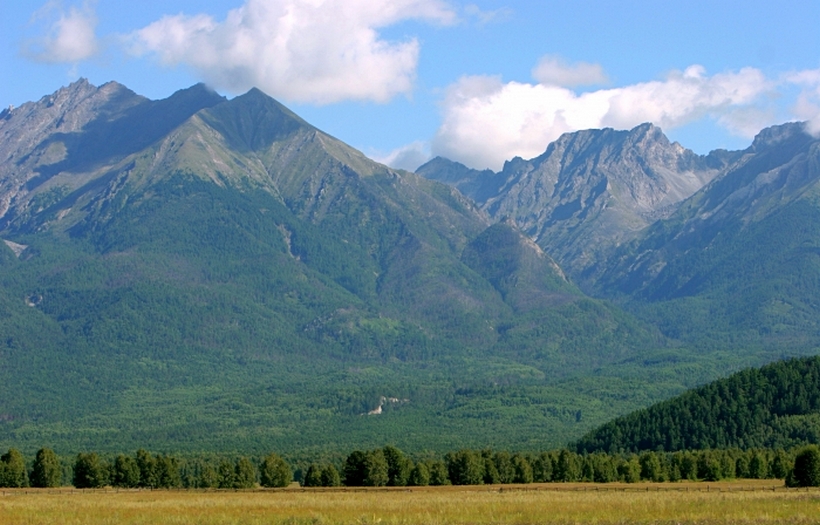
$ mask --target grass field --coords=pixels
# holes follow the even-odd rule
[[[0,493],[0,522],[4,525],[67,524],[198,524],[202,525],[243,524],[477,524],[699,524],[820,524],[820,490],[786,490],[780,482],[750,482],[616,485],[549,485],[450,487],[417,489],[306,490],[298,489],[247,491],[146,491],[6,490]]]

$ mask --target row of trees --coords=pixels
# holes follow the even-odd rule
[[[646,452],[639,454],[578,454],[566,449],[532,455],[486,450],[460,450],[446,454],[443,460],[429,460],[415,464],[393,446],[366,452],[356,451],[350,454],[344,464],[344,485],[384,486],[457,484],[462,485],[549,482],[619,482],[701,480],[713,481],[732,478],[786,478],[793,470],[796,452],[761,450],[720,450],[684,451],[672,453]]]
[[[297,473],[297,481],[306,487],[361,486],[402,486],[498,484],[544,482],[619,482],[700,480],[785,478],[789,486],[820,486],[820,447],[810,445],[792,450],[741,449],[664,452],[644,452],[640,454],[581,454],[565,449],[532,455],[502,451],[464,449],[446,454],[443,459],[429,459],[415,462],[396,447],[391,446],[367,451],[358,450],[349,454],[340,469],[330,462],[312,464]],[[257,465],[244,456],[232,461],[183,460],[174,456],[153,454],[141,449],[133,456],[120,454],[111,462],[92,452],[78,454],[73,462],[72,483],[76,488],[94,488],[106,486],[129,488],[218,488],[285,487],[293,481],[294,473],[290,465],[276,454],[269,454]],[[38,451],[30,469],[20,451],[12,449],[0,457],[0,487],[56,487],[62,484],[63,468],[57,455],[48,448]]]
[[[97,488],[108,486],[127,488],[251,488],[259,484],[265,487],[283,487],[289,485],[293,479],[293,470],[282,458],[275,454],[267,455],[258,466],[244,456],[234,460],[222,459],[215,463],[201,459],[188,461],[169,455],[152,454],[140,448],[133,457],[121,454],[112,461],[108,461],[94,452],[77,454],[71,467],[71,484],[78,488]],[[57,487],[63,484],[63,464],[52,450],[45,448],[38,451],[30,470],[21,452],[12,448],[0,458],[0,487],[20,488],[25,487]]]

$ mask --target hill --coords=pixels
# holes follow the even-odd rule
[[[718,448],[786,448],[800,444],[820,442],[820,356],[779,362],[757,369],[748,369],[687,392],[674,398],[616,419],[585,435],[574,445],[578,452],[609,452],[657,450],[673,451]]]

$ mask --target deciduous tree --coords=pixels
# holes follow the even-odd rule
[[[388,472],[388,464],[381,449],[377,449],[368,452],[365,457],[364,466],[365,473],[364,482],[364,486],[383,486],[387,485],[389,479]]]
[[[356,449],[347,456],[343,470],[344,484],[347,486],[364,486],[365,470],[365,452]]]
[[[100,458],[96,452],[78,454],[74,466],[74,472],[73,483],[76,488],[100,488],[108,485],[108,470],[107,466]]]
[[[341,484],[340,476],[338,471],[333,464],[327,463],[321,470],[321,478],[322,486],[329,487],[333,487],[340,486]]]
[[[263,487],[285,487],[289,485],[293,478],[293,473],[291,468],[285,460],[275,453],[272,453],[264,458],[260,466],[260,482]],[[321,478],[320,472],[318,477]]]
[[[789,486],[800,487],[816,487],[820,486],[820,448],[815,445],[809,445],[802,449],[795,457],[793,469],[786,481]]]
[[[12,488],[20,488],[29,486],[29,482],[25,460],[21,452],[18,449],[10,448],[7,453],[0,456],[0,486]]]
[[[132,457],[121,454],[115,458],[112,474],[112,485],[116,487],[131,488],[138,487],[140,483],[140,470],[136,460]]]
[[[41,448],[36,454],[30,478],[32,486],[44,488],[59,487],[62,483],[62,471],[60,461],[54,451],[48,448]]]
[[[426,486],[430,484],[430,472],[428,466],[423,462],[418,462],[413,468],[408,479],[408,485],[413,486]]]
[[[413,466],[412,461],[404,455],[402,451],[393,446],[387,446],[382,449],[388,468],[388,486],[403,486],[407,485],[409,476]]]
[[[478,485],[483,484],[484,472],[484,466],[482,456],[475,452],[470,450],[462,450],[452,453],[448,453],[445,459],[450,481],[455,485]]]
[[[241,457],[236,461],[235,470],[234,483],[233,487],[239,489],[253,488],[256,483],[256,469],[249,459],[245,457]]]

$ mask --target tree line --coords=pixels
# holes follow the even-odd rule
[[[788,486],[820,486],[820,446],[809,445],[793,449],[735,449],[611,454],[600,452],[582,454],[566,449],[530,454],[501,451],[464,449],[447,453],[444,457],[416,461],[394,446],[351,452],[340,466],[330,462],[315,463],[296,471],[279,455],[271,453],[256,464],[246,457],[214,461],[200,458],[188,459],[166,454],[154,454],[140,448],[133,456],[120,454],[111,460],[92,452],[78,454],[68,466],[50,448],[39,449],[30,465],[20,451],[12,449],[0,457],[0,487],[58,487],[65,484],[66,473],[70,471],[70,484],[77,488],[99,488],[107,486],[122,488],[207,488],[240,489],[257,487],[285,487],[295,481],[306,487],[367,486],[399,486],[517,484],[556,482],[639,482],[716,481],[724,479],[785,479]]]
[[[62,486],[68,483],[77,488],[99,488],[107,486],[122,488],[211,488],[234,489],[252,488],[258,485],[265,487],[286,487],[293,481],[293,471],[286,461],[272,452],[257,465],[245,456],[235,460],[221,459],[215,462],[202,459],[186,459],[166,454],[153,454],[143,449],[138,450],[133,456],[119,454],[112,460],[104,458],[95,452],[79,453],[68,466],[51,449],[43,448],[38,451],[30,468],[21,452],[12,448],[0,458],[0,487],[19,488],[32,486],[45,488]]]

